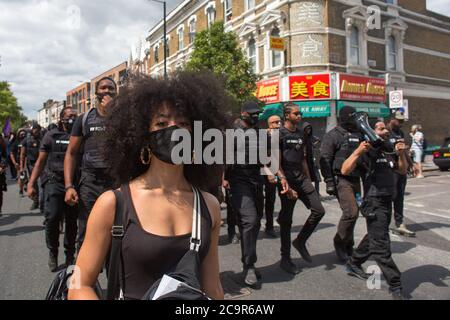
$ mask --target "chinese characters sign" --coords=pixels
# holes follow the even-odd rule
[[[320,74],[316,75],[289,76],[289,96],[291,101],[298,100],[328,99],[332,98],[331,97],[330,90],[330,74]]]
[[[365,101],[370,102],[379,102],[383,103],[386,99],[386,84],[384,78],[371,78],[362,76],[358,76],[343,74],[339,74],[339,99],[342,100]]]
[[[265,102],[266,103],[275,103],[280,101],[280,97],[279,78],[273,78],[275,79],[271,79],[258,82],[257,85],[256,97],[260,100]]]

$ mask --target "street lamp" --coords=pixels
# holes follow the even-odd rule
[[[151,0],[149,1],[157,2],[161,4],[163,4],[163,26],[164,32],[163,30],[164,36],[164,40],[163,38],[164,46],[164,77],[167,78],[167,46],[166,31],[167,33],[166,26],[166,1],[156,0]]]

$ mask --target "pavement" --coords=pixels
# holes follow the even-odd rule
[[[382,279],[380,288],[370,289],[366,282],[346,275],[344,267],[336,258],[332,242],[341,213],[337,201],[331,197],[323,196],[326,213],[317,230],[308,241],[308,248],[314,261],[310,264],[302,260],[297,252],[292,251],[293,260],[302,271],[296,276],[289,275],[279,268],[280,250],[280,240],[266,237],[262,226],[257,246],[258,258],[257,266],[263,275],[262,287],[256,290],[241,285],[240,245],[227,244],[226,225],[221,228],[219,251],[221,276],[227,299],[246,300],[258,299],[267,300],[301,300],[305,299],[328,300],[332,299],[345,300],[357,300],[361,299],[376,300],[390,299],[386,282]],[[412,299],[450,299],[450,192],[450,172],[426,171],[424,179],[412,179],[408,180],[405,208],[406,225],[418,235],[414,238],[391,235],[393,258],[401,271],[405,294]],[[0,220],[0,299],[39,300],[43,299],[55,275],[49,271],[47,266],[48,254],[45,244],[43,217],[38,211],[30,212],[31,200],[19,197],[17,184],[12,183],[4,196],[3,215]],[[301,203],[297,203],[294,214],[292,238],[298,233],[309,213]],[[355,229],[355,240],[358,244],[366,232],[365,220],[360,217]],[[375,262],[369,260],[364,266],[369,269],[375,267]],[[104,288],[106,283],[103,273],[100,277],[100,282]],[[277,197],[275,212],[279,212],[280,203]],[[61,252],[59,261],[64,262],[63,252]]]

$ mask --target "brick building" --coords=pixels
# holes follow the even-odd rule
[[[309,122],[315,123],[319,136],[336,124],[336,113],[345,104],[351,104],[362,110],[368,111],[373,117],[386,118],[389,114],[388,92],[392,90],[403,90],[404,98],[408,100],[410,124],[421,123],[431,144],[440,143],[443,137],[450,135],[450,18],[427,10],[425,0],[219,0],[184,0],[167,16],[168,72],[182,68],[192,52],[195,33],[205,29],[213,21],[225,21],[226,30],[235,32],[255,71],[265,82],[259,84],[260,88],[269,82],[275,90],[262,89],[264,100],[276,108],[280,102],[293,101],[301,106]],[[150,31],[145,43],[141,43],[139,53],[132,57],[133,69],[153,75],[162,75],[164,62],[163,27],[162,20]],[[270,50],[270,37],[284,39],[284,51]],[[366,92],[358,92],[359,88]]]
[[[86,112],[90,108],[91,102],[91,97],[90,99],[91,91],[91,87],[89,82],[86,82],[71,90],[66,93],[66,98],[67,106],[72,108],[77,111],[78,114]]]

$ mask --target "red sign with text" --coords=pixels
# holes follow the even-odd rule
[[[300,100],[308,100],[329,99],[331,98],[330,89],[330,74],[315,74],[313,75],[309,75],[289,76],[289,96],[291,101]]]
[[[386,86],[385,79],[381,78],[374,78],[344,74],[339,74],[339,99],[342,100],[367,101],[368,102],[379,102],[384,103],[386,100]]]
[[[256,96],[259,100],[263,101],[267,104],[274,103],[276,103],[280,101],[280,82],[279,78],[273,78],[275,79],[270,79],[257,82],[257,87]]]

